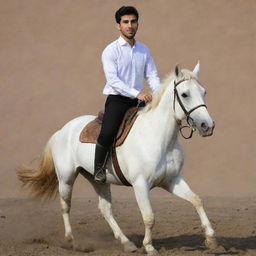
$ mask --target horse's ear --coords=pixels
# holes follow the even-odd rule
[[[176,63],[175,70],[175,74],[177,78],[179,75],[179,68],[177,64]]]
[[[198,61],[193,71],[193,72],[196,76],[198,79],[199,75],[200,67],[200,62],[198,59]]]

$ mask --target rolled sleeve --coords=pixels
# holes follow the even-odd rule
[[[148,51],[146,66],[145,67],[145,76],[146,80],[150,87],[153,92],[157,90],[160,86],[160,81],[156,67],[155,63],[154,62],[152,57]]]

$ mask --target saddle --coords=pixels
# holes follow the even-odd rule
[[[95,119],[89,123],[85,126],[80,134],[79,140],[83,143],[93,143],[95,144],[99,135],[101,128],[104,112],[100,111]],[[137,113],[138,109],[137,107],[131,107],[126,113],[120,126],[116,137],[114,143],[114,147],[117,147],[123,144],[131,129],[133,124],[135,121],[137,117]]]

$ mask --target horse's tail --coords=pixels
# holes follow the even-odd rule
[[[31,193],[32,197],[37,198],[45,199],[49,199],[56,196],[58,191],[58,179],[55,170],[55,168],[52,156],[51,147],[51,138],[47,144],[40,158],[38,166],[35,168],[30,168],[22,167],[17,170],[18,179],[22,182],[22,186],[28,187]]]

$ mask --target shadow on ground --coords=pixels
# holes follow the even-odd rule
[[[158,239],[153,239],[153,243],[156,249],[160,251],[163,247],[165,250],[182,249],[191,251],[198,250],[203,251],[208,250],[204,245],[204,236],[200,235],[182,235],[178,236],[171,237]],[[256,236],[251,236],[249,237],[217,237],[218,246],[215,250],[210,250],[212,254],[216,255],[225,254],[223,251],[219,252],[217,251],[221,248],[228,252],[230,254],[237,254],[236,250],[244,251],[249,250],[256,250]],[[131,235],[130,238],[139,247],[141,247],[143,239],[143,235]]]

